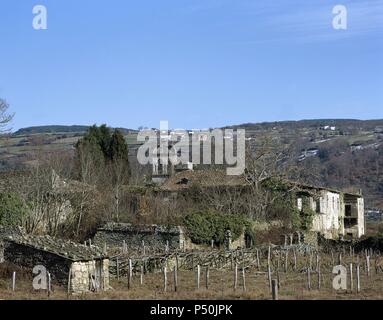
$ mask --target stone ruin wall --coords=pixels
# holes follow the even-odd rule
[[[73,262],[71,266],[70,291],[74,293],[86,292],[92,289],[91,276],[96,274],[96,263],[98,263],[94,260],[93,261],[77,262]],[[101,263],[101,271],[100,290],[107,290],[110,288],[109,283],[109,259],[104,259],[98,262]]]
[[[231,242],[229,246],[229,250],[234,250],[238,248],[245,248],[246,246],[245,235],[243,234],[241,234],[239,238],[237,240],[231,241]]]
[[[90,281],[91,283],[90,276],[96,272],[96,262],[95,260],[83,262],[73,262],[70,260],[52,253],[24,245],[13,242],[9,242],[5,241],[4,246],[4,260],[13,264],[27,268],[32,270],[35,266],[40,265],[44,266],[51,275],[53,281],[57,281],[60,285],[67,286],[69,279],[69,270],[71,270],[70,280],[71,284],[70,289],[71,293],[76,293],[87,292],[91,289]],[[105,258],[102,262],[102,286],[105,290],[109,290],[109,260]]]
[[[45,267],[52,277],[52,281],[56,281],[63,285],[67,285],[68,281],[69,270],[71,261],[57,255],[48,252],[24,245],[12,242],[4,241],[4,260],[19,266],[21,266],[32,269],[37,265],[41,265]]]
[[[192,242],[190,238],[189,238],[182,232],[180,236],[180,241],[181,249],[190,250],[202,250],[211,248],[211,243],[210,245],[206,244],[196,244]],[[229,250],[234,250],[238,248],[246,248],[245,233],[241,234],[239,238],[233,241],[230,241]],[[222,245],[223,249],[224,245]]]
[[[4,255],[4,242],[0,240],[0,263],[4,263],[5,262]]]
[[[194,244],[180,226],[179,229],[179,233],[162,231],[156,232],[152,232],[144,231],[140,232],[135,230],[133,231],[129,230],[125,231],[117,230],[116,231],[110,230],[99,230],[96,234],[93,240],[95,245],[103,248],[105,243],[109,247],[123,247],[124,241],[129,248],[142,248],[143,240],[146,247],[164,249],[168,241],[170,250],[201,250],[212,247],[210,244]],[[239,247],[246,247],[244,233],[237,240],[231,241],[229,249],[235,249]]]
[[[141,248],[143,240],[146,247],[161,247],[165,248],[168,240],[169,244],[169,249],[181,249],[182,247],[181,238],[180,234],[169,233],[163,232],[148,232],[126,231],[99,230],[96,234],[93,240],[96,245],[102,248],[105,244],[109,247],[122,247],[124,241],[129,248]]]

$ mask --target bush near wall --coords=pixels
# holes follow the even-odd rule
[[[251,228],[249,227],[250,223],[243,215],[231,215],[223,214],[213,211],[194,211],[185,216],[184,221],[184,226],[188,235],[192,241],[197,244],[210,244],[213,239],[216,245],[220,245],[224,244],[226,230],[230,230],[233,241],[237,240],[246,229],[247,233]]]
[[[369,237],[360,241],[357,242],[354,247],[356,252],[362,252],[367,249],[371,249],[379,251],[383,251],[383,234],[379,233],[378,235]]]

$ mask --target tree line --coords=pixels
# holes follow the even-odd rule
[[[90,127],[85,135],[76,143],[74,153],[62,152],[46,152],[39,150],[35,152],[31,165],[21,172],[10,172],[4,173],[0,193],[0,224],[11,226],[23,226],[28,233],[41,233],[78,239],[82,239],[86,237],[105,221],[119,221],[121,212],[121,192],[123,185],[128,185],[131,172],[128,157],[128,146],[122,133],[117,129],[112,129],[104,125],[98,126],[94,125]],[[0,135],[9,132],[9,126],[14,115],[9,112],[9,106],[4,100],[0,100]]]

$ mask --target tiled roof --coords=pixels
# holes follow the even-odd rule
[[[108,223],[102,227],[97,230],[100,231],[121,232],[138,233],[164,233],[173,234],[177,235],[181,233],[181,231],[180,227],[172,227],[156,225],[134,225],[126,223]]]
[[[3,240],[21,245],[28,246],[35,249],[48,252],[62,257],[72,261],[88,261],[96,259],[106,258],[102,251],[99,247],[95,246],[91,246],[91,247],[73,242],[48,236],[35,236],[27,235],[21,234],[23,235],[10,235]]]
[[[194,171],[185,171],[178,173],[171,177],[159,188],[163,191],[179,191],[188,189],[195,184],[196,184],[202,187],[226,187],[244,186],[248,185],[248,183],[243,175],[235,176],[226,175],[226,171],[222,170],[198,170]]]
[[[18,237],[22,236],[25,232],[21,227],[10,227],[0,226],[0,240],[2,240],[11,236],[15,238]]]
[[[362,194],[357,193],[353,192],[342,191],[337,189],[326,187],[316,186],[294,182],[289,182],[292,184],[296,186],[297,188],[309,190],[309,189],[314,190],[322,190],[331,192],[336,193],[341,193],[347,195],[358,197],[362,197]]]
[[[190,189],[195,184],[201,187],[245,187],[250,185],[250,182],[246,179],[244,175],[231,176],[226,174],[226,171],[222,170],[198,170],[194,171],[184,171],[176,174],[168,179],[160,188],[161,191],[174,192]],[[283,180],[291,186],[292,190],[316,190],[314,191],[324,190],[336,193],[342,193],[358,197],[362,197],[362,195],[357,193],[345,192],[331,188],[311,185],[287,180]]]

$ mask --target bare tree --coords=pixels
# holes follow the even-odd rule
[[[265,186],[267,181],[282,181],[293,180],[298,182],[300,180],[302,167],[297,166],[296,158],[296,154],[289,145],[285,145],[279,144],[266,137],[259,140],[256,145],[248,145],[246,152],[246,170],[243,176],[237,178],[238,182],[232,186],[227,176],[224,180],[228,180],[228,184],[224,185],[221,181],[211,181],[211,187],[207,188],[200,188],[198,204],[207,208],[212,208],[220,212],[230,214],[245,214],[253,219],[262,221],[268,220],[269,216],[274,214],[275,210],[271,210],[274,204],[296,188],[295,184],[286,184],[287,189],[282,192],[276,192],[271,188]],[[218,179],[222,179],[222,177],[216,175]],[[207,173],[208,176],[214,176]]]
[[[7,127],[12,120],[14,116],[14,113],[8,113],[9,105],[6,101],[0,98],[0,134],[9,132],[10,128],[7,129]]]
[[[118,158],[108,164],[109,176],[110,189],[112,190],[113,198],[114,199],[113,204],[114,217],[115,221],[119,222],[120,218],[120,207],[122,194],[121,194],[123,186],[128,184],[129,180],[129,172],[127,162],[123,159]]]
[[[80,181],[83,185],[94,186],[94,188],[81,188],[81,191],[76,193],[76,197],[74,199],[75,224],[74,233],[76,237],[79,237],[82,228],[88,219],[91,211],[95,205],[95,189],[97,185],[102,185],[106,178],[105,169],[105,165],[102,154],[94,150],[90,144],[81,144],[78,146],[77,159],[77,164],[78,176],[80,177]],[[103,193],[106,191],[104,187]]]
[[[70,210],[70,203],[66,193],[67,189],[65,184],[59,174],[63,173],[65,167],[69,162],[60,154],[46,154],[41,151],[35,155],[33,164],[25,173],[20,180],[18,190],[28,204],[29,210],[28,214],[25,220],[25,227],[28,233],[47,233],[56,236],[58,232],[59,225],[64,222],[65,218]]]

